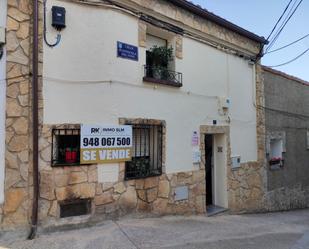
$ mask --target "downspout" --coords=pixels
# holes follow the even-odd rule
[[[38,119],[38,0],[33,0],[33,36],[32,59],[32,132],[33,136],[32,139],[33,149],[32,153],[33,159],[32,157],[33,165],[33,197],[32,210],[31,225],[31,229],[29,234],[28,239],[32,239],[36,236],[38,217],[38,200],[39,192],[38,157],[38,128],[39,124]]]

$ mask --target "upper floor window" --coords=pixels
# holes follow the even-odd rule
[[[153,35],[147,34],[146,39],[147,46],[146,57],[146,61],[144,77],[144,81],[149,81],[155,83],[170,85],[179,87],[182,86],[182,74],[173,70],[174,66],[174,50],[171,44],[170,45],[168,40]]]

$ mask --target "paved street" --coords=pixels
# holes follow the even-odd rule
[[[201,248],[206,249],[288,249],[309,249],[309,209],[296,211],[265,214],[243,215],[223,215],[215,217],[198,217],[200,216],[188,217],[171,216],[160,218],[149,218],[139,219],[127,218],[116,221],[107,221],[94,227],[39,235],[36,239],[31,241],[20,240],[5,240],[0,242],[0,248],[49,249],[104,249],[119,249],[123,248],[128,249],[145,248],[150,249],[160,248],[195,249]]]

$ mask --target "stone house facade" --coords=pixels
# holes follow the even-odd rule
[[[207,214],[207,204],[221,206],[233,212],[248,212],[262,209],[265,191],[265,133],[264,110],[255,106],[264,106],[264,89],[259,61],[255,62],[265,40],[222,19],[186,1],[139,1],[135,0],[117,1],[49,1],[40,2],[39,43],[39,222],[42,226],[94,221],[121,216],[128,213],[179,214]],[[1,222],[3,229],[27,226],[31,216],[33,192],[32,170],[31,89],[31,53],[32,46],[30,36],[32,25],[31,4],[29,0],[8,0],[6,26],[6,71],[5,162],[2,166],[5,173]],[[157,136],[156,144],[160,150],[156,154],[160,173],[133,177],[129,179],[126,163],[79,165],[78,162],[54,165],[54,152],[59,150],[59,143],[67,144],[64,136],[79,137],[81,124],[131,124],[136,131],[132,138],[142,136],[138,128],[147,129]],[[163,44],[173,48],[173,59],[165,70],[169,78],[158,78],[148,71],[148,54],[150,46]],[[66,27],[59,32],[51,27],[51,8],[56,5],[66,9]],[[116,56],[118,41],[138,48],[138,58],[132,61]],[[51,41],[58,34],[62,35],[53,48],[43,39]],[[75,217],[66,217],[67,212],[74,215],[74,205],[79,207]],[[44,4],[46,4],[46,27],[44,27]],[[207,166],[213,177],[207,178]],[[198,142],[193,145],[193,133]],[[83,216],[78,215],[79,210],[84,210]]]
[[[265,209],[273,211],[308,207],[308,186],[309,182],[308,178],[309,152],[308,148],[309,128],[309,83],[297,78],[267,67],[263,67],[263,73],[265,88],[265,110],[266,140],[267,176],[267,192],[265,198]],[[276,160],[271,160],[274,158],[279,158]]]

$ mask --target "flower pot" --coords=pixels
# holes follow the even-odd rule
[[[153,71],[153,76],[155,79],[159,79],[159,81],[162,77],[161,78],[162,73],[162,69],[158,68],[154,68]]]
[[[77,161],[77,152],[75,151],[66,150],[65,157],[65,162],[67,163],[71,163],[69,164],[73,163],[76,163]]]

